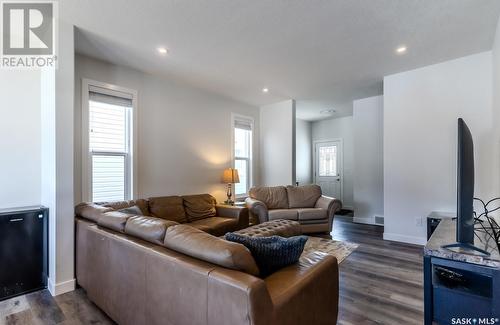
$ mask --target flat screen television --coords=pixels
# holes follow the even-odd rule
[[[445,248],[463,251],[477,252],[489,255],[489,253],[474,246],[474,213],[473,209],[474,191],[474,149],[472,135],[467,125],[462,118],[458,118],[457,164],[457,210],[456,243],[443,246]]]

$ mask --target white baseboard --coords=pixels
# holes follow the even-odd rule
[[[353,222],[356,223],[365,224],[376,225],[373,218],[368,217],[368,218],[355,217],[354,215],[353,220]]]
[[[409,236],[397,234],[384,232],[383,237],[384,240],[394,241],[407,243],[419,245],[425,245],[427,242],[426,238],[423,237]]]
[[[76,281],[77,280],[73,279],[55,284],[49,277],[48,282],[48,289],[52,296],[56,296],[62,294],[75,290],[76,285]]]

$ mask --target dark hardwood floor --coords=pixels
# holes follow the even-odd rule
[[[340,296],[338,324],[348,325],[381,324],[423,324],[422,254],[422,247],[382,240],[383,227],[353,224],[350,216],[336,216],[333,235],[333,239],[359,243],[359,248],[348,257],[340,266]],[[37,292],[0,302],[0,325],[23,324],[72,324],[113,324],[113,322],[90,301],[82,289],[79,289],[53,298],[47,290]]]
[[[423,274],[422,247],[420,246],[382,240],[383,227],[377,226],[355,224],[351,222],[352,218],[348,216],[336,216],[333,234],[333,239],[358,243],[359,247],[340,265],[340,295],[338,324],[346,325],[355,324],[423,324]]]
[[[102,311],[88,299],[85,293],[81,288],[75,291],[54,297],[46,290],[39,291],[0,302],[0,325],[51,325],[58,324],[62,325],[99,324],[115,324]]]

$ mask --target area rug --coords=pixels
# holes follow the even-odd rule
[[[335,256],[339,264],[355,250],[359,245],[354,243],[343,241],[337,241],[329,239],[310,236],[305,245],[304,250],[302,255],[314,252],[320,252]]]

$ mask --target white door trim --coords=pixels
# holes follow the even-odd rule
[[[341,157],[340,162],[340,170],[341,192],[340,190],[341,194],[340,200],[343,201],[344,189],[344,171],[343,167],[344,163],[343,140],[343,138],[331,138],[327,139],[315,140],[313,142],[313,178],[314,184],[317,184],[316,179],[316,167],[317,169],[316,160],[316,145],[320,143],[335,142],[339,142],[340,146]]]

